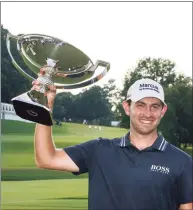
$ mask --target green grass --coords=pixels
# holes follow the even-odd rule
[[[1,198],[1,209],[20,210],[36,209],[36,210],[40,209],[51,210],[73,210],[75,209],[80,210],[87,209],[88,182],[87,179],[78,179],[76,180],[50,180],[38,181],[40,180],[32,181],[11,181],[13,182],[3,181],[1,184],[2,189]]]
[[[72,173],[68,172],[58,171],[54,170],[50,170],[35,168],[18,168],[14,169],[2,169],[1,174],[2,172],[2,180],[5,181],[21,181],[26,180],[24,181],[33,180],[41,180],[60,179],[78,179],[87,178],[88,176],[86,172],[86,174],[82,174],[78,176],[74,176]]]
[[[6,121],[2,120],[2,130],[1,143],[2,159],[1,163],[2,167],[2,180],[6,181],[13,180],[19,180],[52,179],[59,179],[76,178],[72,174],[68,173],[49,170],[42,170],[37,168],[35,164],[34,157],[33,138],[35,125],[33,123],[29,123],[10,121]],[[62,148],[100,137],[100,136],[105,137],[112,138],[116,136],[121,136],[128,131],[124,129],[104,127],[103,126],[101,131],[95,129],[89,130],[87,125],[76,124],[70,123],[66,123],[61,126],[53,126],[53,135],[55,143],[57,147]],[[83,177],[87,177],[86,175],[80,176]]]
[[[83,174],[79,176],[75,176],[71,173],[59,171],[39,169],[35,166],[34,158],[33,139],[35,124],[12,121],[6,121],[2,120],[1,129],[2,129],[1,144],[2,157],[1,162],[2,173],[1,176],[2,180],[1,185],[2,192],[1,193],[1,209],[20,210],[36,209],[53,210],[83,210],[87,209],[87,201],[88,189],[87,174]],[[101,131],[94,129],[89,131],[87,125],[82,125],[70,123],[66,123],[61,126],[53,126],[53,135],[56,146],[62,148],[100,137],[106,137],[111,138],[121,136],[128,131],[124,129],[103,127]]]
[[[87,174],[83,174],[79,176],[75,176],[71,173],[59,171],[39,169],[35,166],[34,156],[33,139],[35,124],[15,121],[6,121],[2,120],[1,123],[2,134],[1,139],[1,149],[2,153],[1,160],[1,166],[2,170],[1,179],[1,209],[10,210],[27,210],[31,209],[58,210],[83,210],[87,209],[87,199],[88,187]],[[53,135],[56,146],[62,148],[100,137],[112,138],[121,136],[127,132],[126,129],[103,127],[101,131],[95,129],[89,130],[87,125],[83,125],[70,123],[66,123],[61,126],[53,126]],[[192,148],[188,147],[185,151],[191,155]]]
[[[35,124],[33,123],[25,123],[20,121],[2,120],[1,121],[1,133],[4,134],[28,134],[28,135],[33,133],[34,132]]]
[[[72,123],[63,123],[62,126],[58,126],[54,125],[53,128],[53,134],[60,137],[61,136],[70,135],[76,142],[79,141],[81,142],[81,139],[77,141],[78,136],[75,135],[84,135],[81,137],[88,137],[95,138],[102,135],[102,136],[112,138],[116,136],[119,136],[124,134],[127,130],[122,128],[118,128],[108,127],[102,126],[102,130],[100,131],[95,129],[89,130],[87,125]],[[17,134],[31,136],[35,135],[34,134],[35,124],[33,123],[28,123],[16,121],[6,120],[1,120],[1,133],[6,135]]]

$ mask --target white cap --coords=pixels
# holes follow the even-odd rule
[[[157,82],[151,79],[145,78],[146,79],[141,79],[136,81],[129,89],[127,93],[127,95],[126,100],[130,100],[134,102],[136,102],[144,98],[149,97],[154,97],[160,99],[166,106],[166,104],[164,101],[164,92],[162,86]]]

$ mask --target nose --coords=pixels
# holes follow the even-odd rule
[[[151,108],[150,106],[147,106],[144,112],[144,114],[146,117],[150,117],[152,115]]]

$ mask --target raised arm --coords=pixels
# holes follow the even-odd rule
[[[39,124],[36,124],[34,139],[35,159],[36,165],[41,168],[60,170],[62,170],[72,172],[77,172],[79,171],[79,167],[77,166],[63,149],[60,149],[56,148],[53,140],[52,133],[52,127]],[[54,101],[56,94],[56,89],[53,85],[47,93],[46,93],[48,101],[48,106],[52,111],[53,107]],[[38,81],[34,81],[32,89],[39,91],[39,85]]]
[[[35,130],[34,143],[35,153],[35,157],[36,165],[41,168],[51,169],[68,171],[71,172],[78,172],[79,170],[78,166],[77,166],[63,149],[56,148],[52,137],[52,130],[51,126],[47,126],[39,124],[37,124]]]
[[[181,204],[179,210],[193,210],[193,203],[188,203],[186,204]]]

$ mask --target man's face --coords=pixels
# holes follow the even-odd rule
[[[133,129],[138,133],[142,135],[147,135],[151,133],[156,130],[158,125],[159,125],[161,119],[164,115],[167,110],[167,106],[163,106],[161,101],[159,99],[151,97],[147,97],[149,98],[144,98],[136,102],[131,102],[130,106],[125,100],[123,103],[123,107],[127,115],[130,116],[130,127],[131,131]]]

